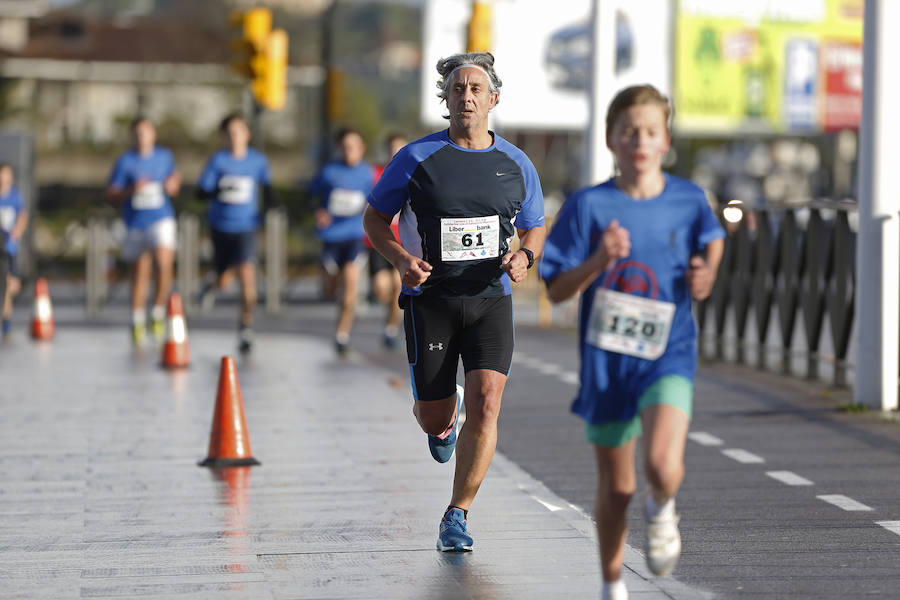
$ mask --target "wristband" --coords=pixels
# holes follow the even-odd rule
[[[523,252],[526,256],[528,260],[528,264],[526,269],[531,269],[534,264],[535,260],[534,259],[534,253],[530,249],[523,247],[518,249]]]

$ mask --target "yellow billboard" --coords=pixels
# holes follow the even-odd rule
[[[722,2],[718,0],[679,0],[676,13],[674,82],[675,126],[681,133],[727,133],[793,131],[819,131],[831,128],[831,122],[852,123],[861,89],[861,63],[863,0],[806,0]],[[836,121],[828,107],[836,106],[842,111]]]

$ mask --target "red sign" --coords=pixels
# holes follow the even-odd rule
[[[862,111],[863,50],[861,43],[826,41],[821,45],[824,86],[823,113],[823,127],[827,132],[843,129],[858,129]]]

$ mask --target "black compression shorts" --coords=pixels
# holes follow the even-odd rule
[[[456,376],[459,358],[462,358],[465,372],[480,369],[494,370],[508,376],[514,347],[514,333],[511,295],[501,297],[481,298],[439,298],[404,296],[404,322],[414,399],[424,401],[439,400],[452,396],[456,389]]]

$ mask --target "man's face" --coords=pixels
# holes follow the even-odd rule
[[[497,94],[491,92],[487,75],[480,69],[472,67],[463,67],[453,73],[447,100],[451,124],[466,130],[472,130],[487,127],[488,112],[495,106],[497,99]]]
[[[340,140],[340,151],[343,161],[349,166],[355,166],[361,162],[365,153],[365,145],[360,135],[353,133],[349,133]]]

